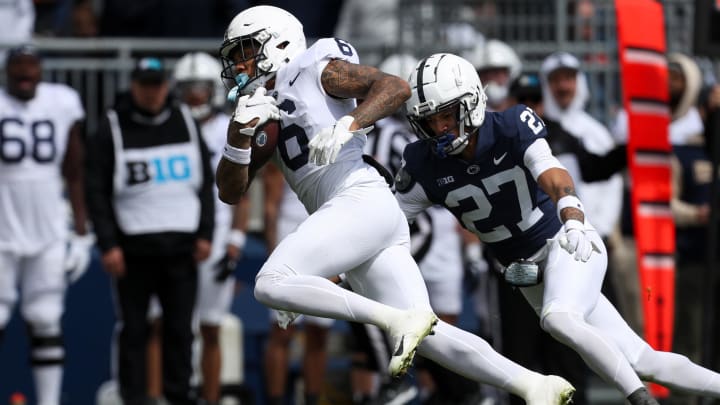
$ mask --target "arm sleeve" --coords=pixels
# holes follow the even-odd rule
[[[198,193],[201,207],[200,218],[197,234],[198,238],[211,241],[213,236],[215,208],[215,200],[213,192],[214,180],[213,171],[211,167],[211,156],[208,148],[201,136],[198,140],[199,145],[203,171],[203,179],[201,187]],[[197,133],[201,133],[199,127]]]
[[[580,144],[577,151],[578,160],[583,182],[590,182],[606,180],[616,173],[624,169],[627,165],[627,151],[625,145],[618,145],[605,155],[601,156],[589,152]]]
[[[108,119],[106,117],[101,123],[98,133],[88,139],[85,163],[86,167],[85,173],[86,201],[88,211],[100,249],[104,252],[118,245],[118,229],[112,203],[114,167],[115,162],[113,142]]]
[[[695,226],[699,224],[698,217],[699,207],[700,206],[683,201],[679,197],[682,192],[682,173],[683,169],[680,163],[676,157],[672,155],[671,162],[672,195],[670,203],[671,210],[676,226],[681,227]]]
[[[542,138],[537,138],[531,145],[527,147],[523,156],[523,160],[525,165],[530,171],[534,179],[537,181],[538,177],[545,171],[552,168],[559,168],[565,170],[567,170],[552,153],[546,140]]]
[[[395,195],[400,207],[404,213],[409,223],[413,223],[418,214],[424,211],[432,205],[432,204],[424,190],[419,183],[415,182],[415,184],[408,190],[404,192],[397,192]]]

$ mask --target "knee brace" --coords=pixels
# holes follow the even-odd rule
[[[31,334],[31,349],[30,362],[33,367],[37,367],[59,365],[63,364],[64,360],[64,348],[63,339],[61,334],[53,336],[39,336]]]

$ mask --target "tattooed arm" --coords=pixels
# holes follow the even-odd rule
[[[398,77],[384,73],[374,67],[350,63],[342,60],[332,60],[326,66],[321,77],[322,86],[327,93],[337,98],[354,98],[364,100],[361,104],[349,114],[355,119],[349,130],[354,130],[372,125],[378,120],[396,112],[410,96],[410,88],[406,81]]]
[[[562,197],[569,196],[573,196],[577,197],[575,187],[572,179],[570,175],[565,169],[557,168],[550,168],[539,175],[537,180],[539,185],[550,197],[556,204]],[[565,207],[560,213],[560,218],[563,223],[568,220],[573,219],[584,223],[584,214],[582,210],[571,207]]]

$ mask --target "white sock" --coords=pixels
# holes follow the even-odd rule
[[[59,365],[53,365],[33,366],[33,372],[38,405],[58,405],[60,402],[62,378],[63,374],[63,366],[58,364]]]
[[[424,339],[418,350],[421,355],[432,360],[454,372],[476,381],[492,385],[501,388],[519,396],[524,397],[540,378],[544,377],[540,374],[530,371],[508,359],[497,352],[484,340],[478,336],[443,322],[439,321],[434,330],[435,334],[429,336]]]
[[[676,353],[656,351],[648,346],[639,357],[636,367],[641,375],[651,381],[666,385],[671,389],[690,392],[695,394],[720,398],[720,374],[691,362],[687,357]]]
[[[257,278],[255,288],[255,297],[261,302],[273,308],[321,317],[374,324],[386,331],[393,320],[403,315],[404,311],[380,303],[338,286],[324,277],[308,275],[279,275],[269,272]]]

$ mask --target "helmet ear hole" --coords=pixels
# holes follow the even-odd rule
[[[284,49],[288,46],[289,42],[288,41],[284,41],[276,46],[277,49]]]

